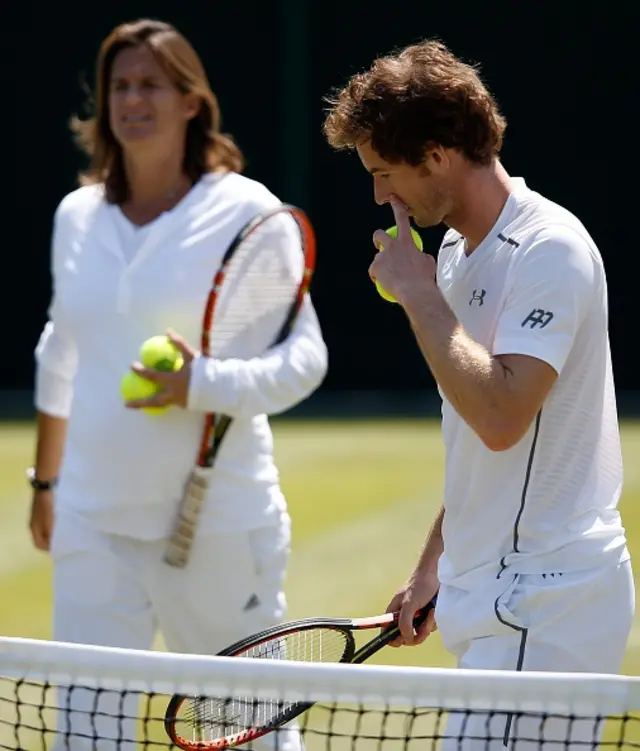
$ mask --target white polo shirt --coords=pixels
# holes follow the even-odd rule
[[[600,253],[583,225],[571,213],[529,189],[519,178],[498,220],[481,245],[467,257],[463,238],[452,229],[446,233],[439,252],[437,278],[440,290],[469,335],[493,354],[524,354],[549,362],[559,375],[538,416],[518,444],[503,452],[491,452],[443,396],[442,429],[446,449],[445,512],[443,527],[444,552],[438,569],[442,583],[470,589],[487,577],[495,578],[505,568],[514,573],[544,573],[585,569],[628,558],[624,531],[617,508],[622,488],[622,462],[608,334],[607,284]]]
[[[120,380],[138,357],[141,343],[171,327],[198,348],[204,305],[223,252],[244,223],[261,211],[281,202],[262,185],[238,174],[205,175],[173,209],[142,229],[130,224],[118,208],[104,201],[102,187],[84,187],[64,197],[55,215],[52,256],[53,295],[48,322],[37,346],[36,406],[41,412],[69,418],[67,439],[56,501],[57,510],[83,514],[105,531],[150,539],[165,537],[172,526],[185,483],[197,455],[205,411],[215,411],[236,418],[219,452],[201,519],[200,531],[240,530],[260,526],[285,508],[273,455],[273,441],[267,415],[285,411],[311,394],[319,386],[327,370],[327,352],[310,298],[306,302],[289,338],[264,356],[245,361],[194,360],[188,409],[172,408],[160,416],[125,408],[120,393]],[[293,223],[289,234],[283,233],[282,243],[298,242]]]

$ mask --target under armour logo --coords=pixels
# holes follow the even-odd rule
[[[553,319],[554,315],[551,311],[546,311],[542,309],[533,309],[529,315],[524,320],[521,325],[521,327],[525,327],[528,323],[531,329],[537,326],[543,328]]]
[[[254,592],[251,596],[245,605],[244,610],[247,611],[251,610],[257,607],[261,604],[258,597]]]
[[[474,302],[477,302],[478,306],[482,306],[484,303],[484,298],[486,294],[486,289],[473,289],[472,296],[469,302],[470,307]]]

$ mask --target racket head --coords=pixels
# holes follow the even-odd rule
[[[239,641],[222,651],[217,655],[264,659],[280,659],[313,662],[363,662],[396,638],[399,634],[397,613],[389,613],[382,616],[359,619],[305,619],[275,626]],[[185,751],[203,751],[235,747],[252,741],[280,728],[312,707],[314,702],[290,702],[268,698],[250,699],[246,697],[210,697],[175,695],[169,703],[165,715],[165,730],[174,744]],[[353,632],[373,628],[383,628],[380,633],[357,651]],[[437,601],[435,597],[427,606],[416,613],[414,624],[417,628],[428,616]]]
[[[255,217],[244,226],[227,248],[213,280],[203,316],[200,349],[203,355],[219,359],[236,358],[245,360],[262,355],[271,347],[287,338],[309,290],[316,262],[316,241],[313,226],[304,211],[290,204],[282,204]],[[227,417],[207,414],[197,462],[200,467],[211,467],[220,443],[231,422]]]
[[[312,703],[297,702],[293,703],[277,700],[247,700],[237,697],[221,698],[174,696],[169,704],[165,721],[166,731],[173,744],[185,751],[209,751],[239,746],[253,741],[269,733],[277,730],[310,708]]]
[[[250,742],[286,724],[313,705],[309,702],[292,702],[268,698],[183,696],[177,695],[170,700],[165,716],[165,729],[174,744],[185,751],[228,748]],[[279,659],[310,662],[351,662],[355,653],[355,641],[352,631],[337,623],[310,620],[306,622],[294,622],[288,627],[275,627],[243,640],[220,652],[218,656],[232,656],[262,659]]]
[[[201,341],[202,354],[222,359],[229,357],[247,358],[262,354],[271,346],[285,337],[293,318],[309,288],[315,266],[316,248],[314,231],[306,214],[296,207],[285,204],[261,213],[244,226],[226,250],[214,279],[203,317]]]

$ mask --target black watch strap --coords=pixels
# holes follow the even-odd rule
[[[36,490],[40,490],[44,491],[53,489],[57,483],[57,478],[49,480],[40,480],[36,478],[35,468],[32,467],[27,470],[27,477],[30,484],[32,488]]]

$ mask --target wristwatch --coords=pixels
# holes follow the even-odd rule
[[[50,480],[40,480],[36,478],[35,467],[30,467],[26,473],[29,483],[33,489],[44,491],[51,490],[57,485],[57,478]]]

